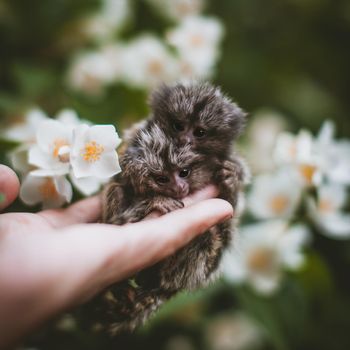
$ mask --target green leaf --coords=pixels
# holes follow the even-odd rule
[[[18,87],[22,94],[28,98],[34,98],[44,93],[52,87],[54,83],[58,79],[57,76],[53,70],[48,68],[26,64],[18,63],[13,66],[13,74],[16,80]]]
[[[0,138],[0,148],[1,152],[5,152],[4,153],[12,150],[20,145],[20,143],[15,141],[10,140],[2,138]]]

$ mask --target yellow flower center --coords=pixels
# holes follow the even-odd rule
[[[50,178],[46,178],[44,182],[39,186],[39,190],[42,195],[44,199],[49,199],[56,198],[59,194],[57,191],[56,187],[53,180]]]
[[[196,8],[195,4],[189,3],[180,3],[178,4],[177,5],[177,11],[183,16],[189,14],[195,10]]]
[[[258,272],[265,272],[271,270],[274,264],[274,254],[272,250],[267,248],[266,248],[261,247],[256,249],[249,255],[247,263],[248,267],[252,270]]]
[[[163,71],[163,64],[158,60],[152,60],[148,65],[148,69],[150,73],[156,75],[160,75]]]
[[[204,39],[202,35],[196,34],[198,35],[193,35],[190,39],[190,41],[191,45],[195,47],[199,47],[203,45],[204,41]]]
[[[99,160],[101,155],[104,151],[104,147],[103,146],[98,144],[94,141],[93,141],[86,143],[84,149],[83,148],[83,153],[82,155],[84,160],[91,163],[95,162]]]
[[[316,166],[308,164],[303,164],[299,165],[299,171],[300,173],[303,177],[308,185],[310,185],[312,184],[312,180],[316,171]]]
[[[318,207],[320,212],[326,213],[331,212],[333,210],[333,206],[331,201],[326,199],[321,199],[319,202]]]
[[[274,213],[277,214],[282,214],[287,208],[289,203],[289,199],[284,195],[282,195],[280,194],[273,197],[270,201],[270,206]]]
[[[195,73],[193,73],[193,68],[189,63],[185,62],[181,62],[180,65],[180,69],[182,74],[186,76],[191,76]]]
[[[291,159],[295,159],[297,152],[297,148],[295,143],[294,143],[292,144],[291,144],[288,151],[289,151],[289,155],[293,158]]]
[[[54,148],[52,153],[53,157],[57,158],[59,156],[59,152],[60,148],[65,146],[69,146],[69,143],[64,139],[56,139],[54,142]]]

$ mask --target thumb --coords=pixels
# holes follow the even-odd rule
[[[13,170],[8,167],[4,165],[0,164],[0,210],[4,209],[14,201],[18,195],[20,185],[19,180],[17,176]]]

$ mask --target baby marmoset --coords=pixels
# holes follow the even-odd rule
[[[117,224],[138,221],[154,210],[164,213],[183,207],[181,199],[211,183],[219,188],[219,197],[227,200],[235,207],[238,193],[241,189],[245,174],[241,160],[233,153],[232,144],[243,128],[245,115],[241,109],[216,88],[208,84],[176,85],[170,86],[164,85],[153,93],[151,100],[152,115],[129,137],[127,149],[121,159],[122,171],[104,191],[104,207],[103,222]],[[168,258],[151,267],[140,272],[134,277],[134,287],[127,281],[115,284],[93,301],[90,306],[96,314],[97,321],[112,334],[122,330],[131,330],[141,323],[166,300],[182,289],[192,290],[208,283],[217,269],[223,251],[230,241],[232,236],[231,222],[226,222],[213,227]]]
[[[217,173],[215,183],[220,189],[220,198],[228,199],[235,208],[237,200],[237,194],[248,174],[245,164],[232,147],[234,142],[244,129],[246,115],[240,107],[234,103],[217,88],[207,83],[195,83],[186,85],[178,83],[174,85],[164,85],[153,92],[150,101],[152,115],[149,122],[156,123],[175,142],[180,145],[190,144],[193,151],[206,157],[214,166],[218,165],[221,170]]]

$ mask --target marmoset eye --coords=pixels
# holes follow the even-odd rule
[[[175,131],[180,131],[178,132],[184,131],[185,127],[184,129],[184,124],[180,122],[177,121],[173,123],[173,127]]]
[[[188,169],[183,169],[179,172],[179,176],[183,178],[185,178],[190,174],[190,170]]]
[[[201,138],[205,136],[206,135],[206,131],[204,129],[200,128],[196,128],[193,133],[193,135],[197,138]]]
[[[164,184],[169,182],[169,178],[165,176],[157,176],[155,179],[158,184]]]

